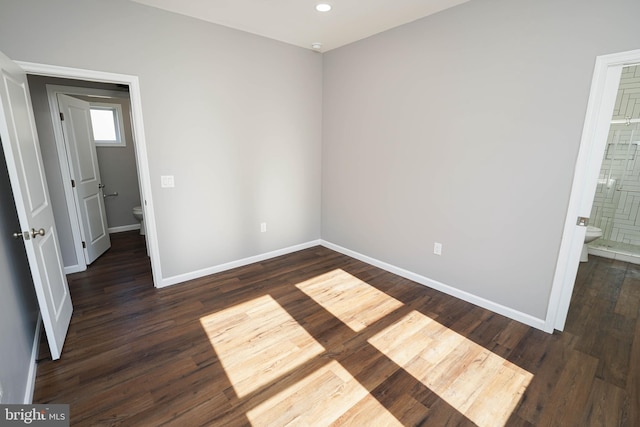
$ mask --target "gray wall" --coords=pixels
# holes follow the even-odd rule
[[[134,75],[139,76],[163,278],[168,278],[317,239],[320,235],[322,57],[317,53],[260,37],[126,1],[74,0],[36,0],[16,1],[0,0],[0,49],[12,59]],[[160,189],[160,175],[175,175],[176,188]],[[260,222],[268,222],[268,233],[260,233]]]
[[[323,239],[544,320],[556,263],[596,56],[640,48],[640,3],[636,0],[595,1],[565,0],[477,0],[324,54],[322,231]],[[442,257],[432,254],[435,241],[443,243]]]
[[[20,230],[2,146],[0,144],[0,231],[0,288],[2,295],[0,303],[0,385],[4,391],[1,403],[23,403],[29,378],[29,370],[33,361],[31,356],[39,310],[30,273],[23,241],[13,239],[10,234]]]

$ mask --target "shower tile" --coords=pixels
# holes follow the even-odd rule
[[[602,165],[591,214],[591,224],[597,226],[603,230],[604,237],[612,241],[634,243],[640,242],[640,166],[638,145],[629,145],[632,129],[621,123],[612,125],[607,141],[607,147]],[[635,118],[640,118],[640,66],[623,68],[615,105],[613,120],[623,120],[628,116]],[[640,135],[639,125],[636,132]],[[634,141],[639,139],[634,135]]]

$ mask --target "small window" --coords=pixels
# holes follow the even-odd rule
[[[102,103],[90,102],[90,111],[93,130],[94,139],[97,146],[126,146],[126,142],[124,136],[122,114],[122,110],[119,104]]]

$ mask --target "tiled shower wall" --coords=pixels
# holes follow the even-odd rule
[[[591,215],[591,224],[602,229],[604,239],[640,246],[640,158],[640,148],[640,124],[633,124],[629,126],[622,124],[612,124],[609,134],[606,152],[604,157]],[[640,118],[640,66],[623,68],[620,86],[612,120],[624,120],[628,117],[635,119]]]

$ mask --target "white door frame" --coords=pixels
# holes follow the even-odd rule
[[[640,50],[624,52],[596,57],[595,67],[579,151],[574,172],[574,176],[564,229],[549,301],[549,305],[545,322],[545,331],[550,332],[564,329],[579,264],[580,255],[587,227],[577,225],[578,217],[589,217],[594,199],[611,120],[623,66],[640,63]]]
[[[162,274],[161,270],[151,187],[151,181],[143,121],[141,97],[139,80],[137,76],[98,71],[49,65],[27,62],[15,61],[22,69],[31,74],[71,79],[128,85],[131,107],[132,124],[138,174],[141,191],[143,212],[145,223],[147,248],[151,263],[153,282],[155,287],[162,283]]]
[[[130,96],[128,92],[121,92],[90,88],[46,84],[46,88],[53,126],[54,135],[56,142],[56,146],[60,168],[63,180],[63,188],[64,192],[71,225],[72,238],[74,245],[74,250],[78,264],[65,267],[65,272],[69,274],[86,270],[87,266],[84,251],[82,244],[81,220],[78,210],[77,202],[74,196],[73,190],[70,184],[71,180],[71,166],[68,161],[66,141],[63,135],[62,125],[59,119],[60,115],[60,111],[57,99],[57,94],[91,96],[98,96],[104,98],[117,98],[130,100]],[[141,200],[144,200],[141,194]]]

